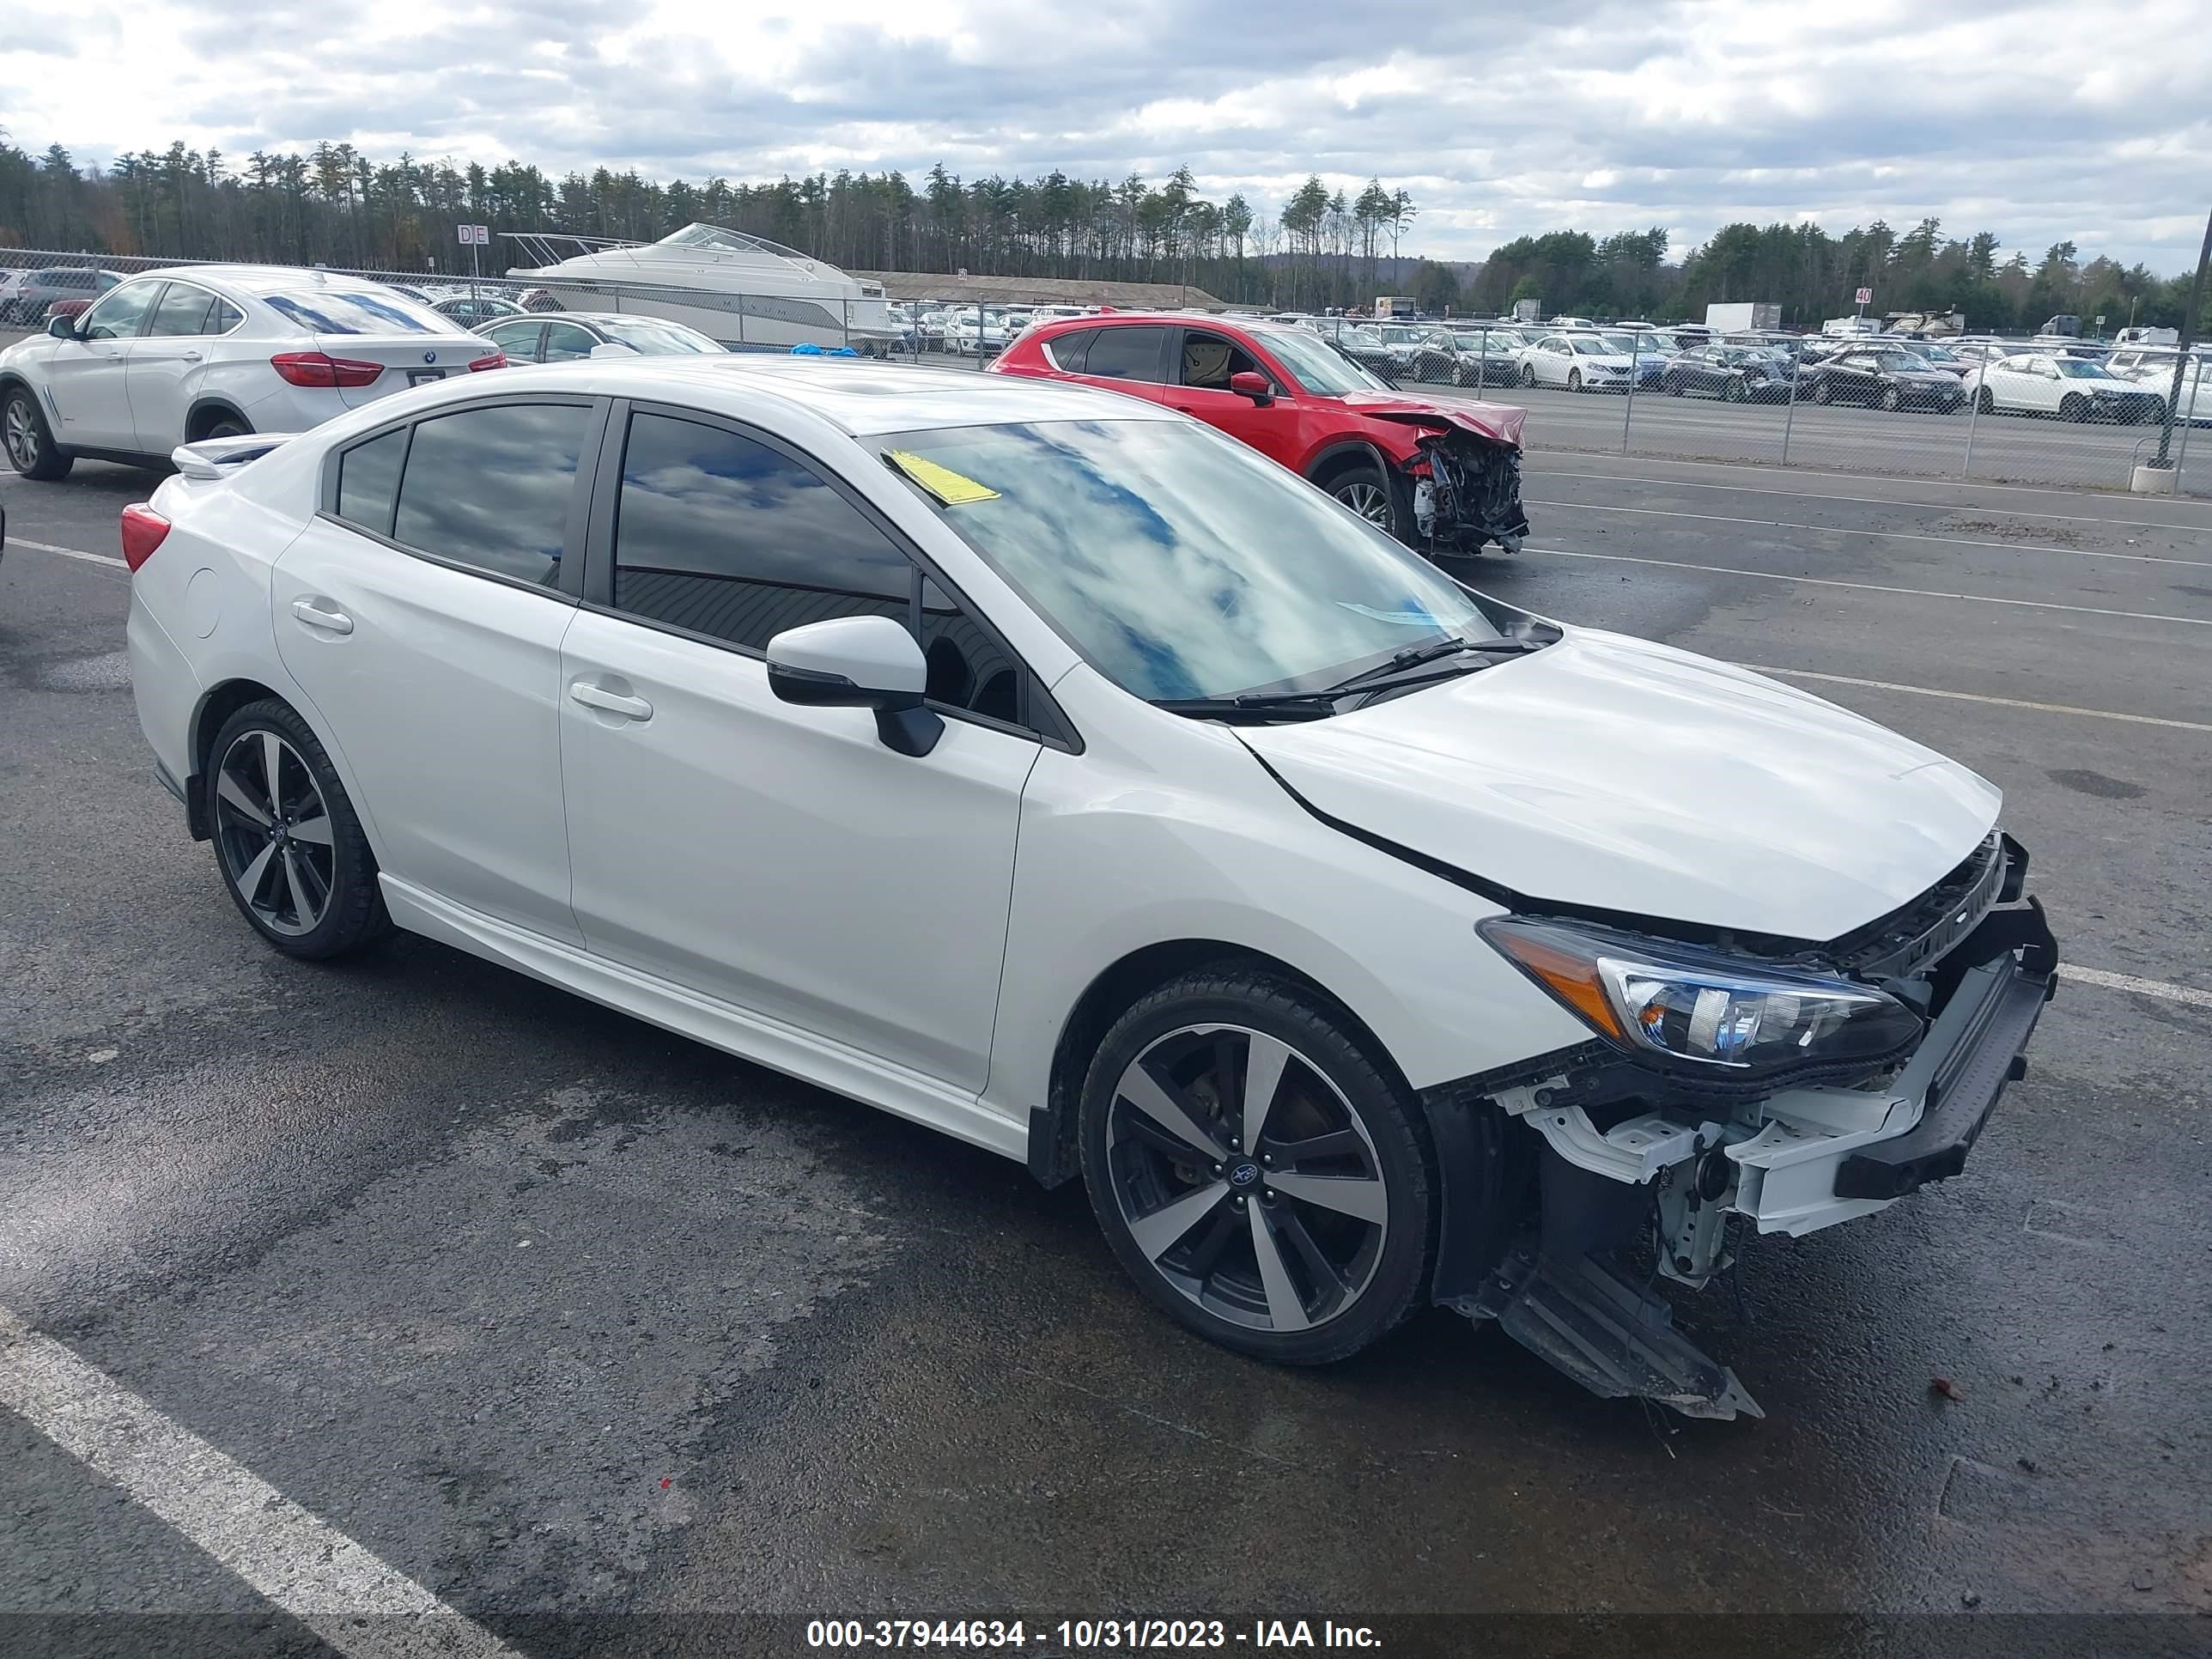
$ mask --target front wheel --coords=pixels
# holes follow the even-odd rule
[[[1899,388],[1893,385],[1884,387],[1881,398],[1881,406],[1885,411],[1896,412],[1901,406],[1901,394]]]
[[[1727,401],[1740,403],[1748,401],[1749,392],[1747,384],[1741,378],[1733,378],[1726,383],[1725,395]]]
[[[295,709],[270,697],[248,704],[234,714],[216,734],[204,783],[218,867],[240,913],[270,945],[289,955],[312,960],[337,957],[382,935],[390,927],[367,837],[320,742]]]
[[[1523,387],[1533,388],[1537,383],[1537,376],[1533,365],[1524,363],[1520,369],[1520,383]]]
[[[2084,422],[2089,418],[2089,403],[2087,398],[2078,393],[2069,393],[2063,398],[2058,410],[2061,419],[2075,422]]]
[[[23,477],[39,481],[57,481],[66,477],[73,468],[74,458],[58,449],[41,410],[27,389],[19,386],[9,390],[0,404],[0,447],[4,447],[11,466]]]
[[[1816,404],[1827,404],[1832,403],[1833,396],[1830,383],[1824,378],[1816,384],[1814,393],[1814,400]]]
[[[1996,411],[1992,392],[1986,386],[1978,389],[1976,398],[1978,411],[1982,414],[1993,414]]]
[[[1569,371],[1566,381],[1566,389],[1571,392],[1580,392],[1583,387],[1583,378],[1578,368],[1573,368]]]
[[[1403,493],[1383,470],[1371,462],[1352,463],[1333,476],[1326,487],[1333,497],[1377,528],[1410,546],[1413,542],[1410,504],[1402,499]]]
[[[1385,1334],[1412,1310],[1427,1283],[1435,1186],[1417,1105],[1343,1015],[1302,988],[1232,966],[1186,975],[1145,997],[1115,1024],[1091,1063],[1081,1097],[1082,1162],[1093,1209],[1116,1256],[1148,1299],[1194,1331],[1237,1352],[1285,1364],[1322,1364],[1350,1356]]]

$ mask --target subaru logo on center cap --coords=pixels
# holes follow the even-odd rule
[[[423,354],[423,362],[427,364],[434,364],[437,360],[437,356],[434,350],[426,350]]]

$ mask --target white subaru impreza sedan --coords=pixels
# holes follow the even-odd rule
[[[1348,1356],[1429,1302],[1491,1319],[1599,1394],[1645,1395],[1703,1416],[1757,1410],[1738,1380],[1670,1329],[1650,1273],[1702,1285],[1748,1231],[1801,1234],[1864,1215],[1961,1168],[2053,988],[2057,951],[1990,785],[1963,767],[1802,692],[1674,649],[1539,619],[1468,590],[1254,451],[1175,413],[1094,388],[922,369],[724,357],[573,362],[456,381],[352,411],[304,438],[221,440],[179,451],[180,475],[124,514],[136,700],[160,770],[247,922],[282,952],[331,957],[398,926],[1016,1158],[1048,1184],[1081,1177],[1112,1248],[1147,1297],[1195,1331],[1244,1353],[1297,1363]]]
[[[496,346],[394,289],[365,280],[289,267],[205,265],[145,272],[112,288],[80,316],[54,319],[45,331],[0,351],[0,447],[16,471],[33,480],[60,480],[80,458],[138,464],[160,460],[184,441],[259,432],[298,433],[387,393],[451,375],[505,366]]]

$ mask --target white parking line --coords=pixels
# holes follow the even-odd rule
[[[1978,603],[2130,619],[2212,627],[2212,618],[2198,618],[2041,601],[1848,581],[1627,555],[1523,545],[1522,551],[1562,557],[1626,562],[1827,587]]]
[[[1611,475],[1542,469],[1541,477],[1657,484],[1668,489],[1697,489],[1790,497],[1801,500],[1889,506],[1952,514],[1983,511],[2000,513],[2008,517],[2123,527],[2194,530],[2201,527],[2169,520],[2145,521],[2089,515],[2053,514],[2006,507],[1984,507],[1974,503],[1941,503],[1893,498],[1833,495],[1754,486],[1662,477],[1650,475]]]
[[[519,1659],[513,1649],[234,1462],[53,1341],[30,1331],[15,1314],[0,1307],[0,1406],[5,1406],[155,1514],[338,1651],[364,1659]]]
[[[1755,526],[1807,531],[1831,534],[1933,543],[1953,545],[2169,564],[2212,569],[2212,561],[1975,538],[1957,536],[1863,529],[1613,505],[1528,499],[1524,505],[1603,513],[1616,513]]]
[[[2212,992],[2062,963],[2058,970],[2062,977],[2124,992],[2151,996],[2198,1007],[2212,1008]]]
[[[5,549],[23,548],[88,562],[128,568],[126,562],[119,556],[100,554],[13,537],[9,537],[0,552]]]
[[[2212,734],[2212,724],[1938,689],[1758,664],[1737,663],[1736,666],[1780,678],[1848,685],[1958,701],[2160,726]]]

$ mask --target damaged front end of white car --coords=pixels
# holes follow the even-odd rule
[[[2005,1085],[2026,1074],[2023,1050],[2055,986],[2057,950],[2039,902],[2023,896],[2027,854],[2012,838],[1993,831],[1966,860],[1911,903],[1825,945],[1768,939],[1662,937],[1577,915],[1510,915],[1481,925],[1483,937],[1594,1031],[1591,1042],[1494,1077],[1471,1079],[1430,1093],[1430,1117],[1445,1134],[1477,1133],[1501,1110],[1541,1138],[1522,1203],[1504,1207],[1531,1218],[1517,1236],[1478,1242],[1479,1217],[1448,1212],[1435,1299],[1478,1318],[1494,1318],[1515,1339],[1601,1396],[1646,1396],[1694,1417],[1764,1415],[1739,1380],[1674,1329],[1668,1304],[1621,1262],[1648,1246],[1660,1276],[1699,1288],[1731,1263],[1731,1237],[1749,1231],[1799,1236],[1875,1212],[1923,1185],[1957,1174]]]

